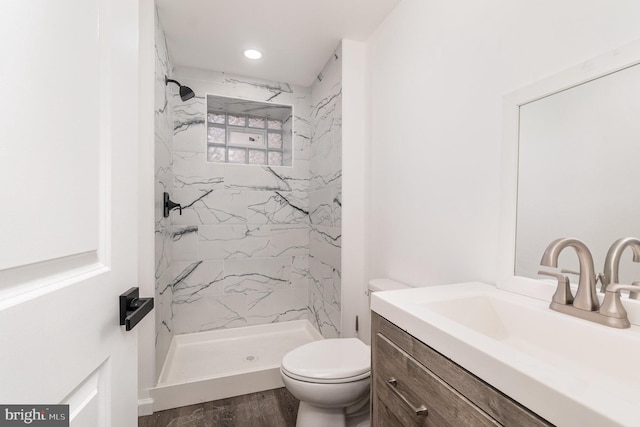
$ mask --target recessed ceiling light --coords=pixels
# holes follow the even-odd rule
[[[262,53],[260,51],[253,49],[248,49],[244,51],[244,56],[250,59],[256,60],[261,58],[262,57]]]

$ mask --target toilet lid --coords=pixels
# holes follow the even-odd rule
[[[325,339],[306,344],[291,351],[282,358],[282,369],[298,377],[321,380],[344,379],[360,376],[370,373],[370,348],[357,338],[342,338],[338,339]]]

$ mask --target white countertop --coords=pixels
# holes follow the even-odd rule
[[[478,282],[378,292],[372,294],[371,309],[549,421],[559,426],[640,426],[640,327],[632,325],[630,329],[614,329],[550,310],[546,301],[525,296],[499,289],[494,286]]]

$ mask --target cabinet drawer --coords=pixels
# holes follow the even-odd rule
[[[406,353],[381,334],[376,334],[374,364],[376,371],[374,378],[375,395],[374,410],[374,418],[378,426],[495,426],[499,424]],[[428,411],[428,415],[417,415],[416,411],[423,404]]]
[[[376,353],[376,334],[381,334],[391,343],[425,367],[433,374],[444,381],[459,394],[465,396],[467,400],[500,424],[506,426],[531,427],[549,427],[553,425],[529,410],[453,362],[424,343],[399,328],[374,312],[371,312],[372,318],[372,351]],[[376,367],[374,363],[373,370],[373,377],[375,378]],[[375,387],[372,392],[375,396]]]

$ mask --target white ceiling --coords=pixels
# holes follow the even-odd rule
[[[343,38],[359,41],[364,41],[401,0],[156,0],[160,21],[165,31],[169,49],[174,65],[221,71],[268,80],[285,82],[309,87]],[[263,52],[263,58],[254,62],[245,58],[242,54],[246,48],[254,48]]]

